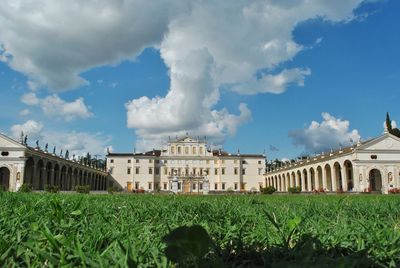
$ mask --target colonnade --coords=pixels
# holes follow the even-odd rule
[[[34,190],[44,190],[47,185],[58,186],[60,190],[67,191],[74,190],[75,186],[80,185],[89,185],[91,191],[102,191],[107,189],[108,185],[107,173],[105,171],[83,165],[79,163],[61,158],[50,157],[48,158],[35,156],[33,155],[28,157],[25,162],[24,173],[21,183],[28,183],[32,185]]]
[[[265,178],[265,182],[267,186],[272,186],[279,192],[284,192],[288,191],[289,187],[299,187],[302,192],[313,192],[317,191],[322,192],[333,192],[344,191],[342,192],[352,191],[354,186],[353,169],[353,164],[351,160],[346,160],[343,162],[325,163],[306,165],[298,167],[295,166],[281,169],[266,173]]]

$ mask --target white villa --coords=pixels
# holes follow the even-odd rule
[[[276,188],[278,192],[287,192],[289,187],[300,187],[302,192],[312,192],[316,191],[333,192],[372,192],[387,193],[392,189],[400,188],[400,139],[386,131],[382,136],[363,143],[358,142],[357,145],[336,151],[327,152],[314,157],[309,157],[301,161],[293,163],[288,163],[273,170],[267,170],[265,177],[265,182],[267,186],[272,186]]]
[[[183,138],[168,142],[166,148],[161,150],[155,150],[143,153],[109,153],[107,156],[107,164],[108,170],[115,180],[128,191],[141,189],[147,191],[170,191],[172,188],[172,180],[178,180],[178,192],[189,193],[203,193],[203,191],[257,191],[264,186],[265,160],[265,155],[249,154],[232,154],[219,150],[213,150],[208,147],[206,141],[204,141],[187,136]]]

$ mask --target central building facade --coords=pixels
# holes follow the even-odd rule
[[[228,153],[221,150],[214,150],[208,147],[205,140],[194,139],[187,135],[185,138],[168,141],[166,149],[148,151],[144,153],[108,153],[107,158],[107,166],[111,175],[120,185],[128,190],[161,191],[171,191],[173,183],[173,181],[178,181],[178,192],[189,193],[202,193],[208,191],[212,192],[237,191],[258,191],[263,186],[264,180],[263,176],[265,169],[265,155],[259,154],[241,154],[238,152],[235,154]]]

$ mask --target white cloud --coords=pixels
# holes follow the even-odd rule
[[[93,156],[95,155],[104,156],[105,148],[110,147],[111,137],[106,136],[101,133],[76,132],[76,131],[67,132],[55,131],[45,129],[43,123],[32,120],[29,120],[22,124],[16,124],[11,127],[11,134],[15,139],[19,140],[22,130],[28,137],[28,144],[35,146],[35,141],[40,139],[40,145],[42,149],[47,142],[49,146],[49,152],[56,145],[58,154],[62,148],[64,152],[68,149],[71,157],[74,154],[78,156],[85,155],[88,151]]]
[[[149,98],[143,97],[127,102],[128,126],[134,128],[140,139],[144,140],[154,136],[189,131],[195,134],[202,132],[214,137],[222,137],[235,131],[238,126],[250,118],[250,111],[239,108],[246,113],[237,117],[224,110],[219,111],[214,108],[219,100],[219,87],[224,86],[242,94],[268,93],[282,93],[291,85],[303,86],[305,77],[311,73],[307,67],[282,69],[282,63],[292,60],[304,47],[293,40],[293,30],[302,21],[318,18],[335,22],[346,22],[354,18],[353,11],[363,0],[332,1],[310,0],[256,0],[216,1],[182,0],[161,1],[132,0],[120,1],[94,0],[83,1],[73,0],[56,1],[48,0],[5,0],[0,7],[0,44],[4,44],[0,56],[10,67],[28,76],[30,87],[34,89],[44,85],[53,90],[64,90],[88,84],[79,74],[93,67],[109,64],[116,64],[126,59],[134,59],[144,48],[153,47],[160,49],[161,56],[169,70],[171,82],[169,90],[165,97]],[[210,132],[206,132],[201,126],[206,126]]]
[[[21,96],[21,102],[22,102],[27,105],[31,106],[38,105],[40,102],[39,98],[37,97],[35,93],[31,92],[30,92]]]
[[[71,102],[67,102],[61,99],[58,95],[54,94],[43,98],[38,98],[35,93],[32,92],[25,94],[21,97],[21,101],[26,104],[32,106],[40,106],[43,111],[47,116],[58,117],[62,118],[67,121],[71,121],[78,118],[83,119],[89,118],[93,115],[89,110],[85,103],[83,98],[79,98]]]
[[[22,131],[24,135],[28,135],[29,138],[34,140],[39,139],[43,138],[42,137],[43,123],[32,120],[29,120],[25,122],[26,123],[13,125],[11,128],[11,134],[15,139],[19,139],[21,136]]]
[[[30,114],[31,113],[29,109],[25,109],[21,110],[19,114],[22,116],[26,116]]]
[[[320,123],[313,120],[307,128],[293,131],[288,136],[292,138],[295,145],[304,146],[306,151],[310,153],[320,152],[329,150],[331,148],[337,148],[341,145],[346,146],[356,142],[360,139],[360,135],[357,129],[349,130],[350,121],[338,119],[328,113],[322,113],[323,121]]]
[[[304,69],[294,68],[292,69],[285,69],[278,74],[274,75],[270,74],[266,75],[260,79],[253,79],[251,80],[233,87],[233,90],[240,93],[245,94],[270,93],[280,94],[286,91],[287,87],[291,85],[291,84],[295,84],[300,87],[304,86],[305,77],[311,74],[311,70],[307,68]]]

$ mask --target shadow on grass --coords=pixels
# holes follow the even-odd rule
[[[174,230],[163,239],[166,245],[165,253],[168,259],[179,267],[347,267],[387,267],[391,265],[381,263],[369,256],[366,250],[362,251],[355,251],[348,248],[336,247],[327,248],[316,238],[307,234],[303,235],[298,239],[293,247],[284,246],[274,246],[265,248],[265,245],[259,245],[255,244],[248,246],[244,246],[242,240],[232,240],[229,245],[222,249],[215,245],[206,231],[200,226],[193,226],[191,227],[180,227]]]

